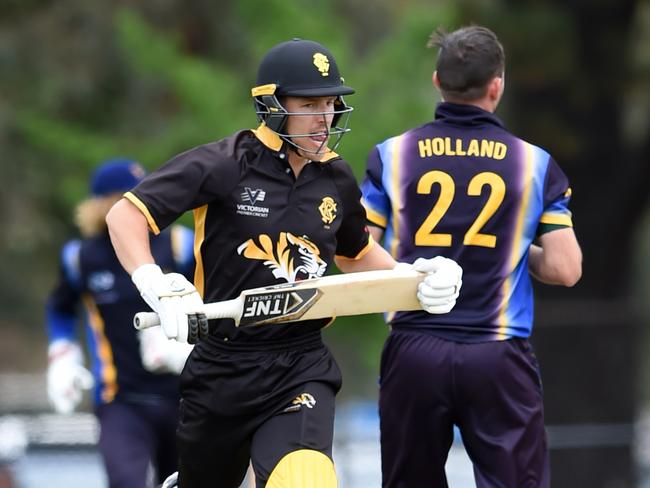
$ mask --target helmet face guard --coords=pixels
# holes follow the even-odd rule
[[[312,41],[294,39],[275,46],[266,54],[259,67],[256,87],[251,90],[258,119],[285,141],[294,147],[311,154],[320,153],[328,143],[328,138],[332,136],[336,137],[332,144],[332,149],[337,147],[343,135],[349,131],[348,124],[350,112],[354,109],[345,103],[342,96],[354,93],[353,89],[344,85],[333,56],[324,46]],[[288,112],[280,101],[284,97],[336,97],[334,110],[326,112]],[[288,116],[322,116],[326,123],[328,116],[332,116],[331,128],[328,123],[322,124],[329,129],[325,132],[306,134],[288,134],[285,129]],[[316,151],[304,148],[291,139],[312,136],[328,136]]]
[[[286,142],[301,151],[312,154],[319,154],[328,144],[328,139],[334,135],[335,139],[328,146],[333,150],[337,148],[344,134],[350,131],[348,126],[350,114],[354,109],[347,105],[340,94],[334,101],[335,110],[323,112],[288,112],[275,95],[275,86],[267,86],[257,87],[253,89],[255,109],[258,120],[264,124]],[[286,123],[289,116],[323,116],[324,124],[328,129],[324,132],[297,134],[288,134],[285,129]],[[293,141],[293,138],[311,137],[312,136],[327,136],[319,148],[315,150],[306,148]],[[333,116],[331,126],[327,122],[327,116]],[[261,92],[269,92],[267,94],[254,95]]]

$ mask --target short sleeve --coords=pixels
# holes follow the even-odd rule
[[[333,178],[343,203],[343,217],[342,222],[337,232],[337,241],[336,254],[338,258],[357,259],[364,255],[372,244],[366,223],[365,210],[361,203],[361,194],[356,180],[347,162],[340,160],[330,163]]]
[[[572,215],[569,209],[569,204],[572,192],[567,177],[555,161],[551,158],[549,162],[544,188],[544,210],[539,223],[546,224],[572,226]]]
[[[368,222],[373,225],[386,229],[391,206],[389,198],[386,191],[383,186],[382,181],[383,165],[378,147],[375,146],[368,156],[365,175],[364,179],[361,186],[362,198],[362,203],[365,208]]]
[[[147,219],[150,227],[156,234],[173,222],[185,212],[222,198],[238,181],[240,174],[240,166],[228,149],[228,145],[225,140],[192,149],[175,157],[149,175],[125,196],[141,210]]]

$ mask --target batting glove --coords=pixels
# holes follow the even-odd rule
[[[145,369],[155,374],[167,373],[180,374],[193,347],[192,345],[182,343],[168,339],[161,329],[157,327],[154,327],[138,331],[140,347],[140,352],[142,363]]]
[[[430,259],[418,258],[412,265],[413,269],[417,271],[427,273],[427,275],[419,285],[417,296],[424,310],[432,314],[441,314],[448,313],[452,310],[456,303],[462,283],[462,269],[455,261],[441,256]]]
[[[208,335],[208,322],[203,310],[204,303],[196,289],[183,275],[176,273],[164,274],[158,265],[152,264],[144,264],[137,268],[133,273],[131,277],[145,302],[158,314],[164,332],[169,339],[174,339],[180,342],[193,344]]]
[[[80,348],[76,343],[66,340],[56,340],[48,348],[47,390],[49,401],[57,413],[66,414],[72,413],[82,400],[83,391],[92,388],[94,384],[93,376],[83,365],[83,358]]]

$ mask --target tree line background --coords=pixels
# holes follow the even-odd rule
[[[256,124],[250,94],[258,61],[270,46],[295,36],[318,41],[332,49],[346,82],[358,91],[346,99],[354,108],[350,133],[338,149],[361,178],[367,153],[377,141],[431,119],[438,96],[431,84],[436,52],[425,48],[430,33],[440,26],[450,30],[471,23],[487,25],[497,33],[507,50],[506,93],[497,113],[513,132],[551,152],[572,181],[574,222],[584,253],[584,276],[578,286],[566,291],[537,285],[538,311],[536,330],[545,382],[548,416],[559,419],[617,420],[635,417],[650,395],[644,358],[650,348],[645,332],[649,313],[650,221],[648,214],[650,163],[650,3],[638,0],[549,1],[479,0],[446,1],[402,0],[291,0],[151,1],[0,0],[0,167],[3,185],[0,199],[0,372],[45,370],[44,300],[55,280],[60,245],[76,233],[71,217],[74,206],[87,195],[88,178],[96,163],[119,154],[136,158],[150,171],[181,151]],[[376,396],[377,364],[386,329],[380,317],[339,319],[326,335],[344,369],[343,398]]]

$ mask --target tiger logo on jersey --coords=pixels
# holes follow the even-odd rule
[[[250,239],[238,246],[237,253],[249,259],[260,260],[264,261],[264,265],[271,269],[273,276],[277,279],[283,279],[291,283],[300,280],[322,277],[325,273],[328,264],[321,258],[319,248],[305,236],[299,237],[288,232],[281,232],[276,243],[266,234],[259,235],[256,240]]]
[[[337,208],[337,204],[335,200],[331,197],[328,196],[323,198],[321,203],[318,208],[323,222],[328,225],[332,223],[336,217]]]

